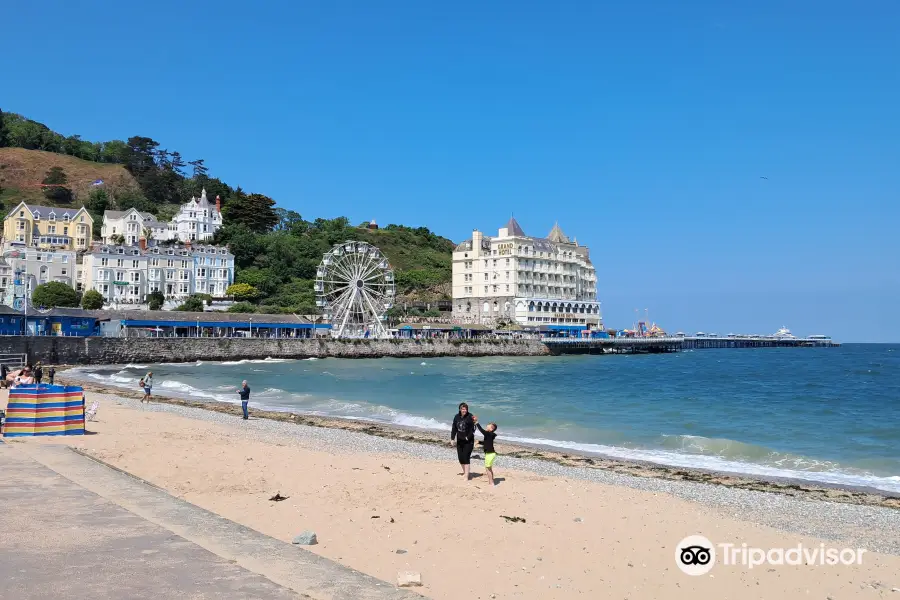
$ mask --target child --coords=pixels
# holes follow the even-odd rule
[[[490,485],[495,486],[494,477],[492,466],[496,457],[494,445],[494,441],[497,435],[496,433],[497,427],[496,423],[490,423],[485,430],[478,422],[477,417],[473,416],[477,429],[484,435],[483,447],[484,449],[485,471]]]

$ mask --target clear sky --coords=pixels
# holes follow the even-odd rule
[[[900,341],[900,5],[891,0],[856,3],[825,1],[463,2],[247,2],[221,1],[84,2],[12,0],[4,6],[0,107],[38,120],[58,131],[96,141],[145,134],[189,158],[204,158],[213,173],[230,184],[261,192],[308,218],[346,215],[353,221],[423,225],[458,242],[477,228],[491,235],[514,213],[528,235],[546,235],[557,220],[568,235],[589,246],[599,273],[599,293],[608,326],[631,326],[636,307],[669,330],[770,334],[784,324],[799,334],[827,333],[846,341]]]

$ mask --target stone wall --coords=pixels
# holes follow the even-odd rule
[[[473,341],[427,340],[354,340],[207,338],[119,338],[97,337],[82,338],[45,336],[1,336],[0,341],[0,354],[27,354],[28,361],[49,364],[109,364],[238,360],[242,359],[331,357],[352,358],[449,356],[534,356],[550,354],[547,347],[538,340],[495,340]]]

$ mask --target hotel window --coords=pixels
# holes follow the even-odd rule
[[[101,266],[107,266],[108,264],[108,259],[106,258],[101,258],[100,261]]]
[[[132,263],[132,267],[135,268],[139,268],[139,261],[137,260],[133,260]]]
[[[124,266],[124,261],[121,259],[117,259],[116,264],[117,267],[121,267]]]
[[[488,293],[488,286],[484,286],[484,293]]]
[[[48,226],[48,233],[53,234],[57,233],[56,232],[56,227],[55,225],[52,225]]]
[[[484,273],[484,280],[487,281],[488,281],[489,277],[488,273]]]
[[[508,292],[510,291],[509,288],[510,287],[507,283],[506,288],[505,292],[506,291]]]
[[[496,285],[491,286],[493,287],[493,292],[495,292],[495,294],[498,290],[498,286]]]

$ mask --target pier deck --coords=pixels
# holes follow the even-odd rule
[[[837,347],[841,345],[831,340],[800,338],[744,337],[644,337],[640,338],[594,338],[590,339],[568,338],[545,338],[543,341],[553,355],[568,354],[622,354],[645,353],[667,353],[690,349],[759,348]]]

